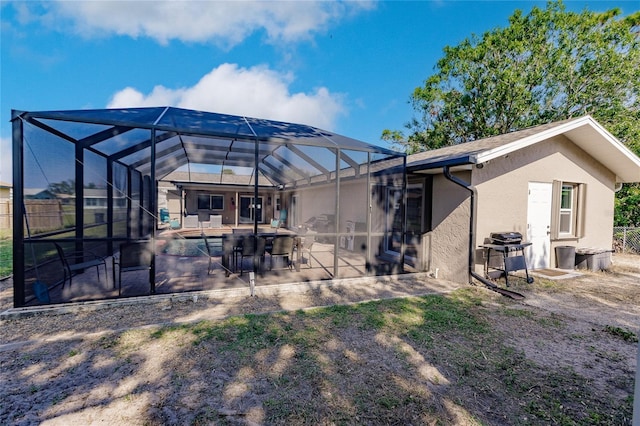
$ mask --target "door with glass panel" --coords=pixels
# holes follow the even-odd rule
[[[423,227],[423,212],[424,208],[423,203],[423,184],[416,184],[407,186],[407,227],[404,240],[405,242],[405,261],[411,263],[415,262],[418,256],[421,236],[421,231]],[[387,232],[385,233],[386,239],[385,244],[385,248],[388,253],[399,255],[401,252],[403,215],[402,214],[402,188],[388,187],[386,197]]]
[[[239,223],[254,223],[256,217],[258,223],[263,223],[262,202],[262,197],[258,197],[256,204],[254,197],[246,196],[240,196]]]

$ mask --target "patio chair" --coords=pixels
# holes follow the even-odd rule
[[[212,257],[219,255],[219,253],[218,252],[214,252],[212,246],[209,242],[206,236],[203,233],[202,237],[203,237],[207,253],[209,258],[208,267],[208,276],[211,272]]]
[[[72,278],[74,274],[81,272],[88,268],[96,267],[98,280],[100,280],[100,266],[103,266],[105,271],[105,277],[107,276],[106,259],[89,250],[81,251],[65,252],[58,243],[54,243],[58,255],[63,266],[64,275],[63,276],[63,289],[65,285],[68,276],[70,287],[72,283]]]
[[[244,236],[242,243],[242,248],[239,254],[240,260],[240,275],[243,275],[243,261],[245,257],[249,257],[253,258],[253,270],[261,271],[262,262],[265,256],[266,244],[266,239],[263,237],[257,237],[252,235],[250,236]]]
[[[287,213],[286,209],[281,209],[279,212],[279,218],[277,219],[275,218],[271,220],[271,227],[277,229],[286,225]]]
[[[312,267],[311,262],[311,258],[313,257],[311,253],[312,247],[315,242],[316,232],[314,231],[308,230],[302,239],[299,249],[301,254],[308,253],[309,256],[307,262],[310,268]]]
[[[153,252],[148,241],[133,241],[120,244],[120,250],[119,257],[113,256],[113,263],[114,285],[115,287],[115,276],[116,266],[118,266],[118,289],[119,295],[121,295],[122,279],[122,272],[128,272],[145,270],[149,272],[149,281],[151,284],[151,271],[153,266],[154,258]]]
[[[273,240],[273,244],[268,252],[270,255],[270,266],[269,270],[271,270],[273,266],[273,257],[282,257],[287,263],[287,267],[291,268],[292,264],[291,261],[293,250],[294,237],[287,235],[276,236]]]

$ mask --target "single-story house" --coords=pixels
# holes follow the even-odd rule
[[[465,283],[471,270],[481,274],[484,264],[484,250],[479,247],[488,242],[491,233],[520,232],[525,240],[533,245],[524,249],[528,267],[537,269],[557,267],[556,247],[567,246],[582,248],[611,249],[615,193],[623,183],[640,182],[640,159],[590,116],[583,116],[484,139],[411,155],[407,158],[408,194],[418,200],[424,195],[421,233],[418,226],[412,226],[419,236],[420,269],[437,272],[439,277]],[[413,231],[409,220],[408,231]]]
[[[0,202],[7,202],[11,200],[12,198],[12,185],[9,183],[4,182],[0,181]]]
[[[37,277],[25,245],[54,241],[75,249],[90,250],[111,257],[124,241],[157,239],[160,207],[167,210],[172,223],[178,219],[180,228],[211,228],[213,223],[229,231],[244,226],[256,234],[274,219],[282,220],[285,230],[298,235],[311,228],[323,246],[323,263],[306,270],[319,274],[305,278],[297,272],[284,280],[329,279],[417,271],[431,272],[435,277],[466,283],[474,277],[482,279],[484,245],[493,232],[520,232],[531,246],[525,250],[529,268],[556,267],[555,248],[563,245],[611,249],[615,191],[624,183],[640,181],[640,159],[589,116],[576,118],[409,156],[309,126],[165,107],[78,111],[13,112],[14,140],[14,180],[23,183],[14,189],[16,198],[25,198],[30,189],[42,186],[42,175],[76,183],[73,221],[44,236],[25,237],[22,229],[14,231],[14,305],[21,306],[34,300],[30,285]],[[99,220],[85,217],[86,203],[95,198],[95,191],[82,185],[84,180],[107,187],[105,216]],[[203,287],[214,281],[223,286],[226,276],[205,274]],[[36,162],[23,152],[27,143],[29,155],[56,157],[56,161]],[[24,214],[22,203],[14,203],[14,216],[20,224]],[[155,270],[151,270],[147,292],[155,294]],[[108,288],[94,298],[119,297]],[[199,166],[214,166],[215,172],[196,172]]]
[[[256,218],[258,224],[265,224],[276,218],[280,218],[280,211],[284,210],[281,192],[277,188],[277,183],[272,182],[264,173],[259,172],[258,193],[258,200],[254,203],[254,174],[249,175],[230,173],[215,173],[174,171],[163,178],[159,183],[159,188],[164,188],[165,204],[171,218],[180,220],[183,226],[190,225],[185,218],[196,215],[199,224],[210,222],[211,216],[218,216],[220,225],[238,226],[242,224],[252,224]]]

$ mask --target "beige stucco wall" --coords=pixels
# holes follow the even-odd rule
[[[442,175],[435,175],[433,181],[432,231],[426,234],[423,239],[426,259],[421,267],[434,273],[437,271],[439,278],[460,282],[468,282],[468,249],[470,206],[470,192],[448,180]],[[455,173],[455,176],[466,182],[470,182],[470,172]]]
[[[340,206],[339,231],[343,233],[346,229],[346,221],[352,221],[365,222],[367,215],[367,198],[366,179],[359,179],[345,182],[340,185]],[[300,223],[303,223],[311,217],[323,214],[335,214],[336,194],[336,188],[335,184],[328,184],[324,186],[315,186],[311,188],[296,192],[299,198],[298,213]]]
[[[554,246],[561,245],[570,245],[578,247],[592,247],[611,248],[613,225],[615,175],[563,136],[559,136],[549,140],[490,161],[482,169],[474,168],[472,185],[478,190],[477,209],[476,247],[484,242],[491,232],[502,231],[519,231],[526,237],[527,231],[528,182],[544,182],[551,183],[555,180],[586,184],[586,191],[584,211],[584,237],[556,240],[551,240],[551,252],[550,267],[556,267]],[[476,264],[482,263],[482,259],[477,255]]]

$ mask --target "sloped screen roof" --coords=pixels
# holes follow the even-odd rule
[[[168,107],[145,108],[27,112],[14,112],[14,117],[19,117],[29,123],[63,139],[80,145],[85,149],[137,170],[144,175],[151,175],[152,165],[152,147],[155,147],[155,177],[160,179],[175,170],[188,164],[202,164],[226,167],[247,167],[255,171],[256,160],[260,171],[275,185],[307,180],[320,175],[328,176],[338,168],[353,168],[357,170],[360,165],[366,164],[369,158],[381,160],[405,155],[387,149],[306,125]],[[341,150],[339,166],[335,164],[335,153]],[[360,153],[373,153],[369,157]]]

